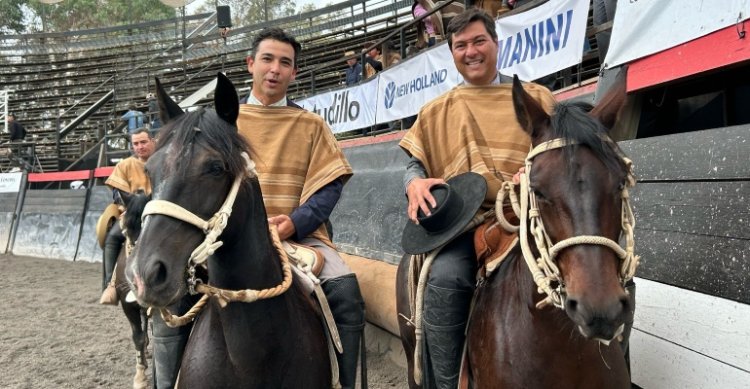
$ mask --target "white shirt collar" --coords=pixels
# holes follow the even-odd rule
[[[252,89],[251,89],[247,100],[247,104],[266,106],[260,101],[252,94]],[[272,106],[277,107],[281,106],[283,107],[287,106],[287,98],[285,94],[284,97],[278,101],[267,106]]]

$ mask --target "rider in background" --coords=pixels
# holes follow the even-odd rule
[[[113,188],[114,203],[124,208],[122,193],[134,194],[140,189],[148,195],[152,191],[149,179],[144,169],[145,163],[155,150],[155,141],[146,129],[141,129],[134,132],[131,136],[131,143],[134,155],[118,162],[105,184]],[[125,240],[119,222],[115,222],[107,234],[104,247],[103,264],[103,292],[99,304],[117,305],[117,294],[112,277],[117,258]]]
[[[498,44],[494,20],[482,10],[471,8],[453,19],[447,27],[447,40],[457,69],[465,82],[423,106],[415,123],[399,144],[411,158],[404,179],[408,201],[408,218],[416,223],[418,208],[427,216],[437,204],[430,192],[430,188],[460,174],[471,171],[482,175],[489,185],[482,210],[494,207],[496,195],[503,181],[509,181],[524,163],[524,159],[530,148],[530,138],[517,121],[513,108],[510,79],[497,73]],[[424,294],[423,328],[424,332],[423,385],[427,388],[456,388],[470,303],[475,287],[475,274],[477,269],[472,230],[460,235],[447,244],[433,261]],[[526,84],[525,89],[550,112],[556,101],[548,88],[534,84]]]

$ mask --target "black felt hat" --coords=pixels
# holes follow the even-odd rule
[[[426,217],[420,208],[417,215],[418,225],[409,220],[404,229],[402,237],[402,248],[408,254],[420,254],[428,252],[448,242],[462,232],[480,207],[486,195],[487,185],[484,177],[476,173],[468,172],[449,179],[446,184],[433,186],[430,190],[437,203],[436,207],[431,209],[431,215]]]

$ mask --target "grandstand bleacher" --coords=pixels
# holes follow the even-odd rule
[[[270,24],[286,29],[298,37],[303,45],[297,79],[289,88],[290,98],[301,98],[341,86],[346,66],[343,55],[348,49],[359,52],[367,41],[379,41],[386,37],[394,49],[404,51],[406,43],[416,41],[416,31],[411,14],[411,0],[350,0],[313,11],[247,26],[240,26],[231,30],[226,40],[222,39],[217,28],[215,13],[205,13],[157,21],[77,31],[0,36],[0,90],[9,90],[8,111],[16,114],[28,131],[27,141],[33,142],[38,159],[37,170],[48,171],[91,168],[111,165],[114,159],[127,153],[127,143],[122,136],[123,124],[119,119],[131,102],[144,112],[147,108],[146,95],[153,90],[154,77],[158,77],[178,102],[185,99],[213,79],[217,71],[223,71],[239,88],[241,93],[247,93],[251,76],[247,73],[245,60],[253,35]],[[568,86],[596,76],[599,66],[594,39],[588,39],[594,49],[586,54],[581,64],[558,74],[558,86]],[[10,161],[0,159],[0,171],[8,171]],[[206,96],[197,100],[198,105],[210,104],[210,99]],[[7,133],[1,132],[0,143],[7,141]],[[535,0],[532,6],[546,1]],[[593,29],[586,36],[593,37]]]

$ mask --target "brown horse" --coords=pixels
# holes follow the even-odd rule
[[[250,148],[235,128],[239,107],[236,90],[226,77],[219,73],[215,96],[215,111],[206,109],[185,113],[166,94],[157,81],[157,94],[163,120],[158,148],[146,165],[153,186],[152,199],[143,211],[144,224],[125,275],[135,286],[137,299],[143,305],[164,308],[180,300],[190,289],[211,296],[195,322],[182,358],[177,388],[324,388],[332,386],[331,371],[324,329],[317,308],[298,282],[293,282],[289,265],[280,253],[276,238],[272,239],[258,179],[251,161],[245,157]],[[206,284],[192,277],[195,267],[202,263],[207,264],[211,285]]]
[[[612,105],[587,113],[589,107],[561,102],[551,116],[527,93],[516,77],[513,87],[513,103],[519,123],[529,132],[534,148],[527,160],[528,188],[544,223],[535,218],[545,232],[534,234],[528,228],[529,218],[521,222],[521,239],[525,234],[532,247],[517,244],[494,272],[479,278],[468,326],[462,384],[477,388],[630,388],[630,380],[623,351],[616,339],[628,323],[632,323],[634,303],[622,285],[631,277],[638,257],[627,256],[617,243],[623,231],[623,217],[632,228],[632,214],[626,200],[621,196],[632,181],[629,168],[616,144],[607,138],[605,126],[597,119],[605,117],[612,119],[623,99],[605,99]],[[401,314],[399,320],[402,340],[409,360],[410,388],[421,387],[413,381],[414,362],[411,357],[415,345],[414,329]],[[405,259],[399,267],[397,283],[398,311],[408,317],[410,313],[405,285],[409,265]],[[531,256],[534,264],[542,251],[549,252],[551,271],[545,272],[528,264],[524,254]],[[552,276],[550,284],[537,282],[534,277]],[[632,233],[627,240],[632,244]]]

